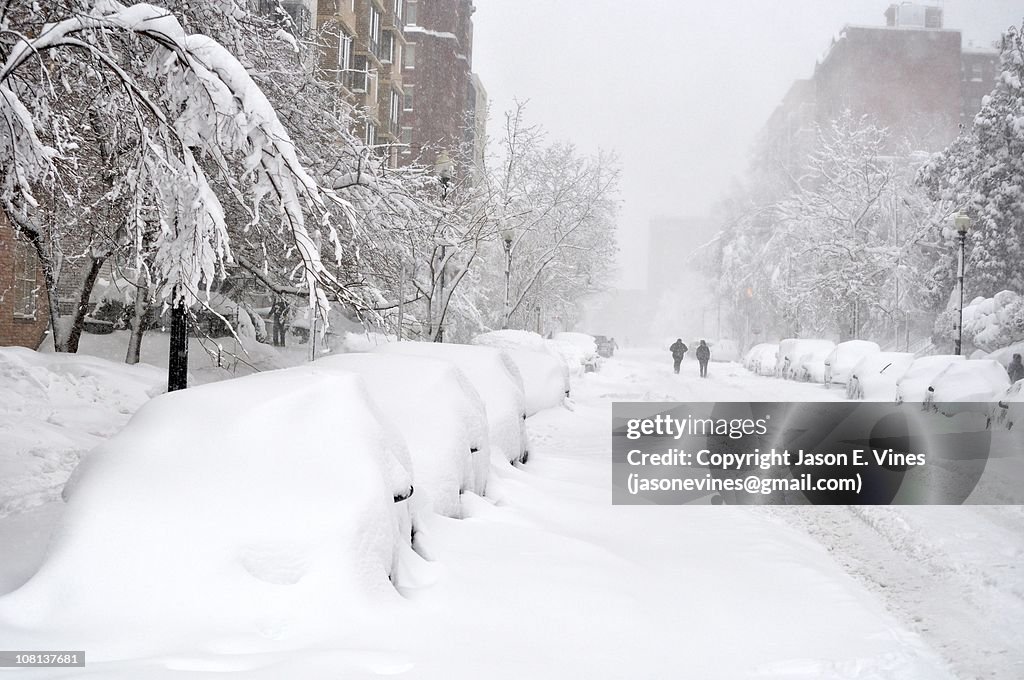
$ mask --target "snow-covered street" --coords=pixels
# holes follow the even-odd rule
[[[398,592],[370,614],[356,606],[360,621],[328,644],[302,650],[170,649],[141,658],[111,659],[105,649],[88,649],[88,674],[106,678],[210,677],[231,671],[252,678],[356,678],[389,675],[414,678],[528,677],[661,678],[1019,678],[1024,674],[1024,655],[1014,636],[1024,622],[1021,558],[1024,554],[1024,515],[1018,507],[859,508],[811,507],[611,506],[610,407],[615,400],[809,400],[841,398],[839,389],[754,376],[736,364],[712,363],[708,379],[698,378],[696,362],[686,361],[677,377],[665,351],[626,350],[575,385],[574,409],[550,408],[528,419],[533,451],[528,466],[493,465],[487,497],[464,495],[464,520],[432,515],[417,533],[417,552],[404,555],[396,580]],[[60,499],[0,518],[0,542],[5,546],[0,581],[6,591],[17,586],[42,558],[44,538],[62,508]],[[38,670],[26,677],[80,677],[81,671]],[[74,647],[71,641],[39,640],[39,647]]]

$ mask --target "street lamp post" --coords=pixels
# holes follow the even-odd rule
[[[959,295],[957,334],[955,342],[955,355],[961,355],[962,351],[964,291],[965,247],[967,233],[971,225],[971,218],[963,213],[958,213],[953,216],[954,223],[958,236],[958,270],[957,283]]]
[[[188,357],[188,310],[183,299],[179,297],[179,289],[175,286],[172,295],[168,377],[168,392],[187,388]]]
[[[515,232],[510,228],[505,228],[501,230],[501,237],[503,242],[505,254],[505,275],[504,306],[503,321],[502,328],[507,329],[510,321],[511,307],[510,293],[511,289],[512,252],[515,236]]]
[[[442,206],[446,201],[454,174],[454,163],[445,151],[441,151],[438,155],[433,169],[441,184],[441,196]],[[446,242],[442,242],[440,247],[441,269],[439,279],[439,299],[441,308],[436,332],[433,341],[439,343],[444,341],[444,330],[443,326],[445,310],[444,296],[446,283],[445,279],[447,250]]]

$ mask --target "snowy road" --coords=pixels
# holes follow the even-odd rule
[[[841,391],[753,376],[736,365],[712,363],[708,379],[698,379],[696,362],[684,362],[682,375],[673,375],[667,353],[632,350],[606,363],[602,373],[587,376],[575,390],[576,409],[547,410],[529,420],[533,456],[525,469],[497,466],[486,498],[468,497],[465,520],[434,517],[417,536],[422,558],[411,556],[399,578],[402,597],[334,649],[305,650],[300,654],[179,654],[89,665],[91,673],[103,678],[221,677],[230,670],[250,678],[366,678],[384,675],[413,678],[760,678],[921,680],[1024,677],[1024,654],[1015,638],[1024,623],[1021,559],[1024,555],[1024,513],[1017,507],[892,508],[638,507],[611,506],[610,425],[613,400],[839,400]],[[30,568],[41,528],[14,516],[0,520],[0,540],[20,541],[19,572]],[[33,516],[52,522],[52,506],[43,506]],[[50,671],[39,677],[72,677]]]

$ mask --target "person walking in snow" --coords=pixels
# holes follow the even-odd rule
[[[1015,383],[1023,379],[1024,379],[1024,365],[1021,354],[1015,353],[1010,364],[1007,366],[1007,372],[1011,383]]]
[[[286,320],[287,320],[288,306],[282,297],[278,297],[270,309],[273,323],[273,345],[279,347],[285,347],[285,342]]]
[[[682,341],[681,338],[678,338],[669,348],[672,354],[674,366],[674,371],[677,375],[680,370],[680,365],[688,348]]]
[[[707,368],[710,357],[710,350],[705,341],[702,339],[696,351],[696,357],[699,363],[701,377],[707,377]]]

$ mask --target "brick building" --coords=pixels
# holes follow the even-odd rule
[[[401,140],[406,147],[403,152],[402,163],[432,163],[441,151],[463,150],[468,155],[482,162],[484,139],[483,131],[486,114],[486,93],[479,79],[472,72],[473,25],[471,16],[475,10],[472,0],[407,0],[405,33],[408,44],[403,65],[403,81],[406,85]]]
[[[47,301],[44,278],[34,248],[9,225],[4,216],[0,213],[0,346],[20,345],[34,349],[38,348],[44,339],[48,325]]]
[[[981,98],[993,89],[998,61],[998,50],[964,46],[961,31],[943,28],[943,8],[909,3],[891,5],[885,13],[886,26],[845,26],[816,65],[812,79],[796,81],[763,130],[761,141],[789,166],[798,165],[813,138],[813,123],[826,124],[847,108],[856,116],[867,115],[892,132],[895,142],[909,140],[916,150],[939,151],[955,139],[962,125],[968,125],[981,108]]]

